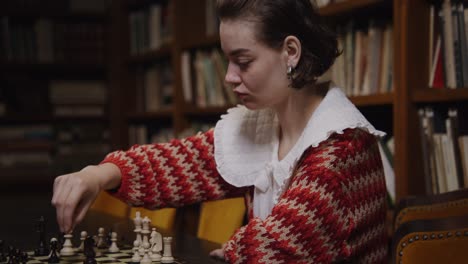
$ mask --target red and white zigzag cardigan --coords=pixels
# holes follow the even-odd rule
[[[224,248],[227,261],[231,263],[334,263],[342,261],[348,263],[386,263],[387,246],[386,225],[386,190],[383,170],[376,137],[360,129],[346,129],[343,134],[334,134],[315,148],[311,147],[304,152],[293,173],[289,186],[281,196],[268,217],[264,221],[252,216],[251,196],[254,187],[237,188],[225,182],[217,171],[214,156],[213,130],[181,140],[175,140],[165,143],[135,146],[126,151],[119,151],[109,154],[102,163],[111,162],[117,165],[122,173],[122,184],[114,195],[134,206],[144,206],[148,208],[176,207],[204,201],[246,195],[248,203],[250,220],[247,225],[240,228],[226,244]]]

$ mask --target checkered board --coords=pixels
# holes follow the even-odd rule
[[[133,253],[131,248],[125,248],[120,250],[118,253],[102,252],[97,251],[95,258],[98,264],[102,263],[111,264],[125,264],[123,263],[131,264],[133,263],[131,259],[132,259]],[[61,255],[59,264],[82,264],[86,257],[83,253],[78,253],[73,256],[66,257]],[[29,259],[27,264],[43,264],[48,263],[48,256],[35,256],[33,251],[28,251]],[[178,264],[182,264],[187,263],[176,259],[174,263]]]

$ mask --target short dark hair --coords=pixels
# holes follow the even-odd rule
[[[217,0],[217,11],[221,20],[228,20],[247,19],[257,24],[257,29],[258,39],[269,47],[277,49],[282,47],[285,38],[290,35],[296,36],[300,40],[302,47],[302,54],[294,73],[291,86],[298,89],[308,85],[315,84],[317,78],[325,73],[333,64],[336,57],[340,55],[336,34],[327,27],[318,13],[312,5],[310,0]]]

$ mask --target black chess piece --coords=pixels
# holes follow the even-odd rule
[[[107,248],[111,246],[112,242],[111,237],[112,239],[112,231],[113,233],[112,228],[108,233],[106,237],[106,240]]]
[[[3,240],[0,240],[0,262],[6,262],[7,260],[7,258],[4,252],[4,244]]]
[[[83,263],[84,264],[97,264],[97,262],[95,258],[96,254],[94,250],[95,241],[94,240],[91,236],[89,236],[85,239],[84,244],[84,253],[86,257],[86,258]]]
[[[29,258],[28,253],[26,252],[22,252],[21,257],[20,259],[22,264],[26,264],[28,262]]]
[[[16,250],[13,246],[9,246],[8,255],[8,259],[7,264],[16,264],[15,254]]]
[[[39,234],[39,241],[38,248],[34,251],[36,256],[45,256],[49,255],[49,251],[46,244],[45,233],[45,220],[43,216],[42,216],[37,220],[36,227],[36,232],[40,233]]]
[[[50,251],[50,256],[48,260],[48,263],[59,263],[60,261],[60,257],[59,259],[57,251],[58,249],[57,240],[52,240],[50,243],[50,247],[51,247]]]

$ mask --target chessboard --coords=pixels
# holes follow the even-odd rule
[[[112,253],[104,251],[101,252],[99,251],[96,252],[96,258],[97,263],[117,264],[121,264],[125,263],[129,264],[133,263],[132,260],[133,253],[131,247],[121,249],[119,253]],[[73,256],[61,256],[59,264],[82,264],[86,257],[83,253],[78,253]],[[33,251],[27,251],[29,258],[26,264],[48,264],[48,256],[35,256]],[[176,259],[173,263],[180,264],[184,264],[189,263],[184,261]],[[6,262],[0,262],[1,263],[8,263]]]

